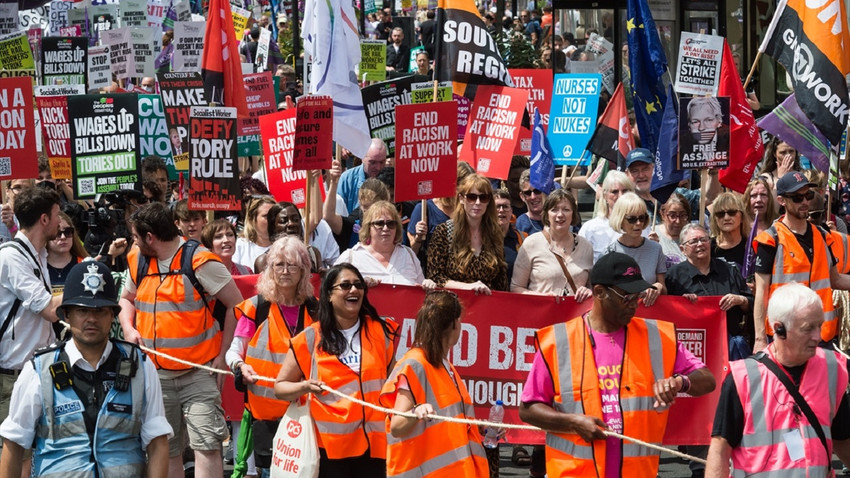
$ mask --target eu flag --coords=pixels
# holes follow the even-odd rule
[[[666,101],[666,94],[662,77],[667,71],[667,62],[656,27],[646,0],[627,0],[627,22],[630,78],[637,126],[640,134],[641,146],[655,153],[657,149],[662,119],[662,110]]]
[[[551,193],[554,188],[554,176],[555,168],[551,148],[542,125],[539,111],[535,107],[534,118],[534,126],[532,134],[531,150],[530,171],[529,181],[531,186],[547,194]]]
[[[651,194],[660,204],[664,204],[677,187],[679,182],[690,177],[691,171],[678,169],[678,116],[676,96],[671,87],[668,87],[667,101],[664,107],[658,147],[655,156],[655,162],[651,185]]]

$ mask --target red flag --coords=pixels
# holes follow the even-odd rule
[[[615,167],[624,168],[625,157],[635,146],[631,132],[622,82],[617,87],[598,123],[596,130],[591,138],[587,149],[596,155],[604,157]]]
[[[763,156],[763,143],[751,109],[747,101],[734,61],[728,42],[724,42],[724,54],[722,62],[718,96],[730,96],[730,150],[729,167],[719,171],[719,182],[729,188],[738,192],[743,193],[752,176],[757,165]]]
[[[236,107],[238,117],[249,117],[238,46],[235,35],[230,4],[227,0],[210,0],[204,43],[202,62],[202,75],[207,98],[221,106]]]

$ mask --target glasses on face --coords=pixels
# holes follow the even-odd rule
[[[684,243],[685,245],[693,247],[699,244],[706,244],[710,242],[710,238],[704,236],[703,237],[695,238]]]
[[[647,223],[649,219],[649,218],[648,214],[642,214],[644,215],[629,216],[625,216],[625,218],[624,218],[629,224],[633,225],[637,223],[638,222]]]
[[[619,297],[624,304],[629,304],[639,299],[643,299],[646,295],[645,291],[640,293],[628,294],[624,295],[620,293],[615,289],[608,287],[608,289],[612,292],[618,297]]]
[[[527,197],[532,197],[530,196],[535,195],[539,196],[543,194],[539,189],[534,188],[534,189],[525,190],[521,191],[522,195],[523,195]]]
[[[371,222],[371,226],[378,229],[382,229],[386,227],[389,229],[395,229],[397,225],[396,221],[390,220],[376,220]]]
[[[59,229],[57,237],[60,237],[73,238],[75,232],[75,228],[73,227],[68,227],[63,229]]]
[[[809,191],[803,194],[789,195],[782,195],[786,198],[790,200],[795,203],[802,203],[804,199],[809,201],[813,200],[815,196],[815,192],[813,190],[809,190]]]
[[[732,209],[730,210],[724,210],[714,211],[714,215],[716,215],[718,219],[722,219],[728,216],[731,218],[737,216],[740,211]]]
[[[510,210],[511,208],[510,204],[496,204],[496,206],[495,206],[497,210]]]
[[[9,188],[11,191],[17,194],[21,192],[23,190],[23,186],[19,185],[16,185]]]
[[[610,194],[619,195],[617,196],[627,193],[625,192],[629,192],[629,190],[625,189],[612,189],[607,192]]]
[[[479,194],[473,193],[465,193],[464,196],[466,200],[472,203],[478,201],[483,204],[487,204],[490,200],[491,196],[492,195],[484,193]]]
[[[273,265],[273,268],[276,273],[290,272],[288,273],[297,272],[300,268],[297,264],[285,263],[278,263]]]
[[[337,289],[347,292],[354,288],[360,290],[364,290],[364,286],[363,282],[359,281],[349,282],[351,281],[344,281],[339,283],[332,286],[330,290]]]
[[[667,215],[668,219],[673,220],[683,221],[688,219],[688,214],[684,212],[680,213],[668,213]]]

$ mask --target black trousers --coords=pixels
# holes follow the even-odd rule
[[[324,449],[320,447],[320,459],[319,478],[386,478],[386,461],[383,459],[371,458],[368,450],[362,456],[340,459],[329,459]]]

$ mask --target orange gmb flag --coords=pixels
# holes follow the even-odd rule
[[[763,42],[759,50],[772,56],[786,68],[791,78],[798,103],[806,115],[834,146],[838,143],[847,124],[850,102],[845,77],[850,71],[850,35],[848,31],[847,14],[843,0],[780,0]]]
[[[230,4],[227,0],[210,0],[204,42],[201,73],[207,98],[218,105],[236,108],[238,117],[249,117],[245,93],[238,46],[235,35]]]

